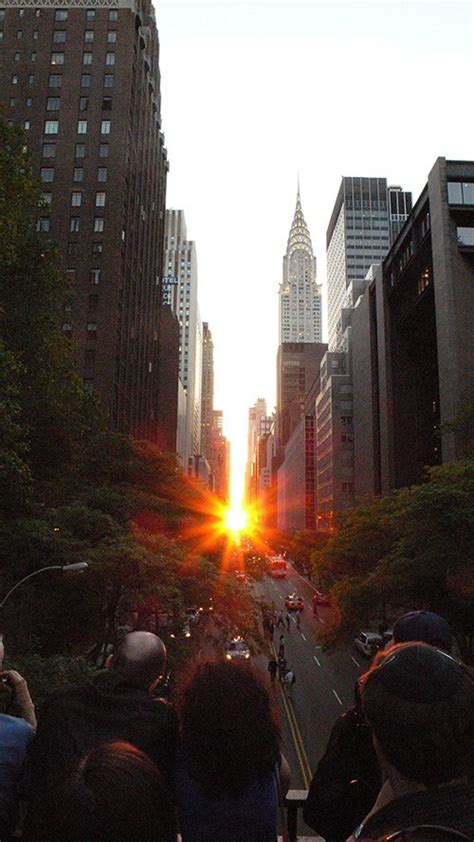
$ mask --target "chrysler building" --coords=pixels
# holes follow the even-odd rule
[[[299,187],[298,188],[295,212],[289,235],[286,254],[283,259],[283,279],[279,291],[279,344],[292,342],[303,343],[322,342],[321,308],[321,287],[316,280],[316,259],[314,255],[309,231],[302,211]]]

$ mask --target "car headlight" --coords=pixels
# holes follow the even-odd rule
[[[226,659],[230,660],[232,659],[230,654],[228,653],[226,653]]]
[[[247,659],[251,658],[250,657],[250,653],[245,653],[245,656],[243,656]]]

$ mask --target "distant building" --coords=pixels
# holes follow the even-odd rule
[[[406,193],[398,187],[387,188],[386,178],[343,177],[336,200],[327,231],[328,331],[329,350],[333,351],[344,350],[343,310],[351,309],[365,289],[365,277],[371,265],[380,263],[389,250],[391,238],[396,236],[404,220],[411,209],[411,193]]]
[[[317,522],[318,529],[331,523],[333,511],[349,508],[353,505],[354,485],[353,449],[354,445],[352,385],[349,369],[349,358],[345,352],[328,352],[322,360],[320,390],[316,400],[316,426]]]
[[[160,375],[159,362],[161,290],[167,158],[161,126],[159,43],[152,3],[122,0],[116,5],[94,1],[89,5],[73,0],[66,5],[42,0],[37,5],[9,0],[1,14],[1,34],[0,97],[6,118],[23,126],[35,174],[41,181],[45,206],[39,213],[38,230],[58,244],[60,269],[70,278],[73,295],[62,303],[62,329],[77,345],[80,369],[86,388],[98,391],[110,409],[112,427],[123,432],[154,439],[163,427],[160,417]]]
[[[395,243],[381,266],[377,268],[365,294],[355,311],[352,325],[354,408],[354,469],[356,499],[420,482],[423,478],[425,466],[446,463],[472,452],[473,439],[472,414],[474,387],[474,346],[472,340],[472,326],[474,318],[474,162],[454,161],[438,158],[428,177],[428,181]]]
[[[207,457],[211,468],[212,476],[211,487],[215,494],[224,502],[229,501],[230,461],[230,444],[223,432],[223,412],[220,410],[213,410],[211,418],[211,429],[209,439],[209,449]]]
[[[201,399],[201,452],[206,456],[210,448],[211,433],[213,426],[212,422],[213,420],[212,415],[214,407],[214,350],[212,336],[208,323],[204,321],[203,326],[202,378]]]
[[[303,214],[299,189],[298,189],[295,213],[289,235],[286,254],[283,259],[283,279],[279,289],[279,344],[288,342],[309,343],[322,342],[321,309],[321,289],[316,280],[316,259],[313,252],[310,234]]]
[[[188,241],[184,210],[167,209],[165,219],[164,298],[178,318],[180,326],[180,359],[179,366],[180,378],[186,394],[186,439],[185,452],[180,454],[183,464],[188,464],[189,456],[201,453],[201,397],[202,375],[202,326],[199,313],[198,300],[198,278],[196,248],[194,241]]]
[[[267,414],[267,407],[266,400],[262,398],[258,398],[255,404],[248,410],[248,428],[247,451],[246,473],[245,484],[245,495],[248,502],[255,500],[257,492],[256,456],[258,437],[260,433],[260,428],[261,420],[265,418]]]
[[[327,344],[319,343],[284,343],[279,346],[277,357],[277,443],[279,448],[284,448],[304,412],[304,407],[306,398],[315,381],[319,378],[319,370],[321,361],[327,348]]]

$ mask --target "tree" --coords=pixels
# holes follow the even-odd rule
[[[474,460],[470,459],[429,469],[426,483],[398,490],[383,498],[376,499],[340,515],[335,532],[322,552],[313,555],[315,569],[331,584],[331,591],[338,608],[336,622],[324,635],[327,644],[332,644],[347,640],[360,627],[385,617],[391,622],[403,611],[420,608],[429,608],[442,614],[451,623],[465,651],[474,632],[474,555],[472,545],[474,530]]]

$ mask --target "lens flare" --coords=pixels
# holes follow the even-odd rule
[[[245,530],[248,524],[248,513],[243,508],[232,506],[225,512],[225,525],[228,531],[235,535],[239,534]]]

